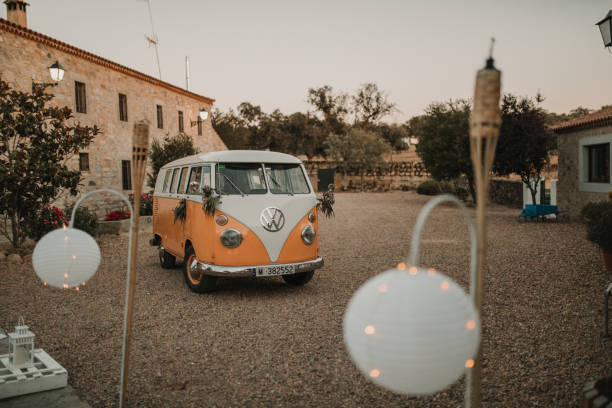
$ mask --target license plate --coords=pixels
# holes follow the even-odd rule
[[[295,273],[295,265],[273,265],[269,266],[253,268],[253,272],[254,276],[275,276],[282,275],[291,274]]]

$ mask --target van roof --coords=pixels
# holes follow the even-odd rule
[[[290,163],[301,164],[301,160],[291,155],[283,153],[266,151],[246,150],[228,150],[226,151],[221,151],[198,154],[175,160],[163,166],[163,168],[191,164],[199,162],[204,162],[227,163],[231,162],[246,163]]]

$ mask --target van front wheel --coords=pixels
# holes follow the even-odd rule
[[[282,275],[282,277],[286,283],[295,286],[300,286],[304,285],[310,281],[314,275],[314,271],[310,271],[308,272],[304,272],[293,274],[286,275]]]
[[[184,276],[186,283],[191,290],[198,293],[203,293],[215,291],[217,277],[202,274],[202,273],[196,269],[197,261],[193,248],[188,247],[185,254],[185,260],[183,269],[184,271]]]

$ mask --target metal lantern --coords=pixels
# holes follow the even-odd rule
[[[29,330],[28,326],[25,325],[23,317],[20,317],[14,333],[8,333],[9,341],[9,367],[15,369],[28,368],[34,366],[34,340],[35,334]]]
[[[50,75],[53,81],[58,82],[62,80],[64,75],[64,68],[60,65],[58,61],[57,61],[49,67],[49,69]]]
[[[32,262],[37,275],[46,284],[56,287],[65,289],[81,285],[92,277],[98,268],[100,261],[100,250],[94,239],[88,234],[80,230],[68,226],[48,233],[39,241],[33,251]]]
[[[595,24],[599,27],[604,45],[606,47],[612,46],[612,10],[610,10],[604,19]]]
[[[474,366],[473,358],[478,348],[480,333],[480,321],[473,303],[460,286],[444,275],[432,269],[412,267],[408,268],[402,263],[399,269],[391,269],[368,280],[352,297],[344,317],[344,337],[347,348],[353,360],[366,377],[378,384],[395,392],[414,395],[429,394],[442,390],[456,380],[466,369]]]

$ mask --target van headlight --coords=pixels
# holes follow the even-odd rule
[[[235,229],[231,228],[227,229],[221,233],[220,238],[221,241],[224,246],[230,248],[235,248],[241,244],[242,240],[242,236],[240,232]]]
[[[313,243],[316,237],[316,233],[314,229],[311,225],[307,225],[303,230],[301,235],[302,239],[305,244],[309,245]]]

